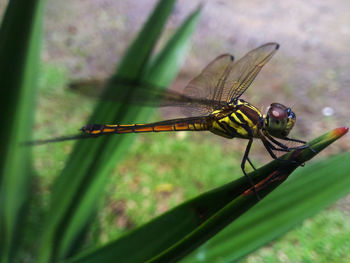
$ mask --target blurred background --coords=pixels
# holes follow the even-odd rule
[[[348,105],[350,78],[348,71],[350,64],[350,32],[349,17],[350,5],[345,1],[293,1],[222,1],[184,1],[180,0],[164,35],[164,40],[185,17],[192,10],[200,3],[205,4],[199,26],[193,38],[193,44],[178,78],[173,87],[180,90],[213,59],[220,54],[228,52],[234,54],[237,59],[250,50],[266,42],[278,42],[281,46],[280,50],[264,69],[245,96],[248,100],[261,108],[265,108],[275,101],[292,106],[298,117],[297,134],[309,138],[325,130],[341,125],[349,125],[347,104]],[[112,73],[124,51],[138,31],[155,4],[155,0],[129,1],[87,0],[82,2],[48,1],[43,60],[64,69],[68,79],[106,78]],[[343,146],[349,147],[349,139],[345,139]]]
[[[243,98],[261,109],[265,109],[274,101],[292,107],[297,116],[297,123],[290,136],[304,140],[309,140],[339,126],[349,126],[350,69],[350,2],[338,0],[331,1],[301,0],[276,1],[244,0],[191,1],[179,0],[159,44],[160,47],[185,17],[202,2],[203,8],[198,28],[193,37],[192,45],[180,73],[171,89],[180,90],[213,59],[222,53],[231,53],[238,59],[250,50],[267,42],[277,42],[281,45],[274,57],[263,69]],[[35,139],[43,139],[74,133],[85,124],[95,101],[67,91],[67,86],[71,81],[93,79],[105,79],[112,73],[127,48],[156,4],[156,0],[143,0],[131,1],[113,0],[57,1],[49,0],[46,7],[46,13],[38,105],[35,130]],[[230,181],[241,175],[239,166],[245,146],[244,141],[222,139],[210,133],[193,134],[185,133],[170,133],[141,135],[111,176],[111,181],[101,202],[102,211],[98,216],[90,235],[90,243],[102,244],[143,223],[181,202],[202,192]],[[247,257],[241,262],[308,262],[348,262],[343,257],[338,259],[333,255],[336,249],[348,250],[350,246],[350,197],[347,197],[278,240]],[[56,175],[62,169],[74,142],[65,142],[36,147],[34,159],[38,174],[33,189],[36,193],[38,206],[42,207],[41,214],[30,215],[39,223],[47,210],[50,187]],[[347,135],[320,155],[324,156],[350,150],[350,136]],[[271,160],[264,148],[256,142],[252,150],[252,158],[258,166]],[[161,110],[151,120],[161,120],[170,116],[170,112]],[[8,1],[0,0],[1,15]]]

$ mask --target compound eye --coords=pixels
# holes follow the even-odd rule
[[[268,113],[268,115],[272,118],[276,120],[283,120],[287,119],[288,115],[285,109],[279,108],[281,107],[273,106],[273,105],[269,108]]]
[[[289,115],[290,118],[295,119],[296,117],[294,112],[291,112]]]
[[[272,103],[267,113],[267,117],[266,126],[268,133],[273,136],[279,138],[284,138],[286,137],[293,126],[295,122],[295,115],[290,108],[288,108],[281,104],[277,103]]]

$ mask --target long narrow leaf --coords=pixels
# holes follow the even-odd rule
[[[150,82],[159,84],[163,86],[168,84],[176,75],[176,71],[173,69],[179,68],[183,57],[188,45],[190,36],[191,36],[196,26],[200,11],[199,7],[195,12],[193,12],[179,28],[174,35],[169,41],[164,48],[157,56],[153,61],[146,74],[144,79]],[[106,255],[102,255],[102,257],[98,259],[93,259],[92,262],[100,261],[103,262],[115,261],[115,256],[113,255],[111,259],[107,253]],[[129,261],[130,262],[137,262],[139,261],[132,256],[134,255],[125,254]],[[119,255],[117,259],[121,260],[121,255]]]
[[[286,184],[282,186],[250,211],[245,214],[237,220],[230,226],[216,236],[198,252],[192,254],[185,262],[213,262],[219,259],[229,262],[235,261],[276,238],[284,234],[307,218],[314,215],[340,198],[350,193],[350,153],[345,153],[326,160],[320,161],[297,170]]]
[[[81,141],[77,144],[62,174],[57,180],[53,194],[52,207],[48,221],[40,257],[40,262],[54,261],[67,257],[80,233],[84,228],[95,211],[97,199],[106,183],[110,171],[123,156],[124,151],[130,146],[134,136],[124,135],[120,136],[99,138],[95,140]],[[167,18],[174,5],[174,1],[165,0],[160,2],[138,37],[125,56],[120,65],[116,75],[120,75],[135,79],[144,79],[146,75],[146,67],[148,72],[154,71],[149,67],[148,62],[152,49]],[[128,96],[122,103],[118,105],[108,102],[104,102],[99,104],[90,120],[93,123],[97,121],[110,122],[121,122],[127,123],[138,118],[140,112],[140,108],[128,105]],[[191,34],[187,34],[182,42],[178,42],[174,47],[182,49]],[[171,71],[174,76],[179,68],[177,62]],[[169,75],[164,81],[164,86],[168,85],[172,79]],[[160,71],[152,77],[162,78],[163,73]],[[115,88],[112,80],[106,90]]]
[[[113,262],[117,257],[119,262],[175,262],[189,253],[194,249],[217,233],[231,222],[243,214],[251,207],[258,202],[255,193],[248,181],[244,178],[235,181],[224,186],[201,195],[183,204],[160,216],[149,223],[135,230],[116,241],[109,244],[104,247],[81,256],[76,259],[68,262],[80,263],[101,261],[106,262]],[[276,160],[261,168],[257,171],[249,174],[256,183],[256,189],[260,197],[265,196],[285,180],[286,180],[290,173],[302,163],[316,155],[315,151],[319,152],[347,132],[346,128],[340,128],[321,137],[310,143],[314,151],[309,149],[299,150],[285,156],[290,162],[283,162]]]
[[[0,131],[0,139],[1,143],[0,154],[0,256],[2,262],[12,261],[20,244],[21,228],[24,224],[23,213],[27,207],[28,191],[31,182],[30,151],[29,147],[24,147],[20,144],[30,139],[33,122],[35,103],[37,72],[38,74],[43,12],[43,1],[35,0],[24,1],[14,0],[9,2],[0,30],[0,100],[2,119],[2,127]]]
[[[249,187],[245,189],[246,186],[242,187],[242,190],[238,192],[239,196],[225,206],[219,211],[211,216],[206,216],[206,205],[203,212],[203,204],[196,206],[198,215],[202,219],[209,218],[191,233],[186,236],[161,254],[150,260],[150,262],[174,262],[180,259],[204,242],[216,234],[234,220],[238,218],[253,206],[260,201],[256,197],[257,193],[261,198],[267,195],[288,178],[288,177],[300,164],[304,163],[312,158],[318,153],[330,144],[345,134],[349,128],[339,128],[316,139],[308,144],[313,148],[309,148],[302,150],[297,150],[285,155],[283,159],[291,162],[283,162],[276,160],[252,173],[251,177],[254,182],[257,182],[254,187]],[[213,202],[219,198],[212,198],[209,202]],[[230,192],[225,191],[227,197]]]

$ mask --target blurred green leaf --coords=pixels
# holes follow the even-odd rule
[[[224,186],[203,194],[183,204],[160,216],[149,223],[135,230],[121,238],[101,248],[81,256],[68,262],[113,262],[117,256],[120,262],[174,262],[185,256],[241,215],[258,202],[252,187],[244,177]],[[283,157],[293,162],[283,162],[276,160],[250,174],[256,185],[259,196],[264,197],[281,183],[302,163],[310,159],[323,149],[347,132],[347,129],[340,128],[318,138],[310,143],[313,150],[308,148],[291,152]],[[231,233],[235,238],[237,233]]]
[[[103,190],[111,170],[122,157],[134,139],[134,135],[125,135],[121,136],[107,136],[96,139],[81,141],[77,143],[63,172],[56,182],[54,190],[47,224],[44,231],[44,237],[40,257],[40,262],[54,261],[65,258],[70,255],[81,241],[80,235],[85,229],[96,209],[97,201]],[[152,50],[167,19],[176,1],[170,0],[160,1],[139,35],[127,52],[118,68],[116,75],[131,78],[137,80],[145,80],[152,81],[160,78],[164,87],[168,86],[176,75],[180,66],[181,56],[174,56],[174,52],[183,54],[185,48],[192,33],[198,14],[198,10],[181,28],[177,36],[179,40],[171,42],[172,47],[167,49],[155,60],[157,64],[150,64],[149,61]],[[113,123],[117,120],[121,123],[127,123],[132,120],[137,121],[141,116],[143,122],[151,111],[132,106],[128,102],[128,96],[126,96],[122,103],[117,105],[114,103],[105,101],[98,104],[89,122],[94,123],[98,122]],[[114,85],[113,78],[107,85],[106,92],[119,87]],[[165,71],[165,66],[170,68]]]
[[[26,1],[14,0],[9,2],[0,30],[0,82],[2,86],[0,90],[0,99],[2,118],[2,128],[0,132],[1,145],[0,151],[0,248],[1,262],[13,262],[16,251],[20,245],[21,228],[25,224],[23,214],[27,208],[29,186],[31,182],[30,149],[20,144],[31,138],[35,105],[35,100],[37,84],[37,76],[39,65],[43,10],[43,1],[30,0]]]
[[[344,153],[328,159],[309,164],[302,168],[297,170],[290,179],[255,207],[238,219],[231,225],[208,242],[204,246],[184,260],[186,262],[212,262],[216,261],[231,262],[235,261],[282,235],[299,224],[307,218],[312,216],[337,200],[350,193],[350,153]],[[318,150],[326,140],[333,136],[339,136],[342,127],[329,134],[318,138],[312,142],[314,150]]]

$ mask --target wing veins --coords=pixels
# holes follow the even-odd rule
[[[278,43],[267,43],[253,50],[248,53],[234,64],[228,77],[228,81],[225,86],[223,90],[228,90],[227,95],[225,96],[226,104],[234,100],[239,98],[248,88],[251,84],[262,68],[272,57],[279,47]],[[252,65],[248,64],[252,63]],[[232,78],[230,81],[230,77]]]

